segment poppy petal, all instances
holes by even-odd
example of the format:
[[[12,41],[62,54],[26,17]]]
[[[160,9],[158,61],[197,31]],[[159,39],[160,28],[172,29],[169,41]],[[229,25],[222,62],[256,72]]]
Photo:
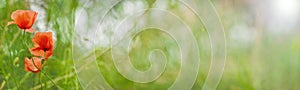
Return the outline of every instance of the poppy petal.
[[[33,12],[35,13],[31,13],[34,15],[31,15],[31,23],[30,23],[32,27],[33,24],[33,22],[34,24],[38,14],[37,12]]]
[[[25,11],[23,10],[17,10],[13,12],[11,16],[12,19],[15,20]]]
[[[25,29],[26,32],[33,33],[34,31],[35,30],[31,28],[29,29]]]
[[[37,56],[41,56],[45,58],[46,59],[48,59],[51,55],[52,57],[54,45],[54,41],[52,37],[52,32],[37,32],[32,39],[33,44],[34,42],[34,47],[30,49],[30,51],[33,55]]]
[[[28,10],[17,10],[13,12],[11,16],[11,17],[15,22],[15,24],[17,24],[19,28],[24,29],[30,29],[35,22],[35,20],[37,16],[38,13],[34,11]]]
[[[32,27],[33,23],[34,24],[38,13],[34,11],[30,11],[29,10],[25,11],[25,15],[24,13],[25,16],[23,17],[28,17],[28,20],[25,20],[28,22],[26,26],[25,24],[25,27]]]
[[[12,21],[11,21],[7,23],[7,27],[8,26],[12,24],[16,24],[16,22]]]
[[[45,60],[47,60],[51,55],[52,57],[53,51],[52,50],[48,50],[50,51],[46,51],[46,53]]]
[[[26,57],[24,61],[25,71],[34,72],[34,73],[38,73],[42,67],[42,60],[40,58],[34,57],[31,59],[30,59]]]
[[[36,56],[42,56],[43,57],[45,55],[43,50],[38,48],[39,47],[34,47],[30,49],[31,54],[35,55]]]

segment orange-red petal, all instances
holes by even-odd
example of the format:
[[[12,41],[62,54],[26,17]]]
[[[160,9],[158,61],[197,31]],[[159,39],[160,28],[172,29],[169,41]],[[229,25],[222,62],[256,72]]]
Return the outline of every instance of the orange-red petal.
[[[26,57],[24,61],[25,70],[31,72],[38,73],[42,67],[42,60],[40,58],[34,57],[31,59],[30,59]]]
[[[53,52],[53,50],[50,50],[46,51],[45,61],[46,60],[51,56],[52,56]]]
[[[7,27],[8,26],[12,24],[16,24],[16,22],[12,21],[11,21],[7,23]]]
[[[46,61],[51,55],[52,57],[54,45],[54,41],[52,37],[52,32],[37,32],[32,39],[33,44],[34,42],[34,47],[30,49],[31,54],[35,55],[36,56],[40,56],[45,58]]]
[[[39,47],[48,49],[49,50],[53,48],[54,42],[52,36],[52,32],[37,32],[34,36],[32,40],[33,44],[34,42],[35,47]]]
[[[17,10],[13,12],[11,16],[12,19],[14,20],[18,19],[16,18],[19,17],[20,13],[21,15],[23,11],[24,12],[26,10]]]
[[[19,28],[24,29],[30,29],[34,23],[38,13],[34,11],[28,10],[17,10],[13,12],[11,16],[11,17],[14,21],[16,25],[17,24]]]
[[[43,50],[38,47],[34,47],[30,49],[31,54],[32,54],[36,56],[42,56],[42,58],[45,54],[44,55],[45,52]]]
[[[26,32],[33,33],[34,31],[35,30],[31,28],[29,29],[25,29]]]

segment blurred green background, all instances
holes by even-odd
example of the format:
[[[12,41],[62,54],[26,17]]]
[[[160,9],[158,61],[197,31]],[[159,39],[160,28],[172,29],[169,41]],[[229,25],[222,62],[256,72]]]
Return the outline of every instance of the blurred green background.
[[[132,35],[132,44],[129,55],[133,66],[139,70],[144,71],[151,67],[148,59],[149,51],[157,48],[162,50],[165,54],[167,58],[167,64],[166,69],[160,78],[150,83],[140,83],[134,82],[123,77],[117,70],[114,65],[110,49],[110,43],[117,43],[109,39],[116,34],[125,32],[120,31],[115,31],[111,29],[101,31],[99,35],[93,36],[101,17],[97,17],[98,12],[105,3],[110,1],[92,0],[88,1],[82,0],[75,0],[71,1],[63,0],[0,0],[0,89],[73,89],[77,90],[83,88],[77,78],[76,73],[87,66],[83,65],[75,71],[73,51],[75,49],[82,52],[82,56],[88,56],[95,53],[97,60],[97,64],[106,81],[115,89],[149,89],[153,90],[160,89],[167,89],[174,81],[178,75],[180,67],[180,52],[175,40],[167,34],[155,29],[149,29],[136,35]],[[300,89],[300,39],[299,34],[300,2],[295,0],[211,0],[223,24],[227,43],[227,57],[226,64],[221,81],[216,89],[224,90],[264,90],[268,89],[273,90],[295,90]],[[201,60],[199,72],[195,83],[192,89],[198,90],[202,88],[209,70],[211,58],[211,54],[209,34],[200,21],[196,21],[197,17],[188,13],[179,1],[173,0],[158,1],[154,0],[125,0],[111,8],[107,15],[109,19],[103,23],[113,23],[118,22],[136,12],[140,8],[146,9],[159,7],[172,12],[182,19],[188,21],[198,45]],[[8,21],[12,21],[10,16],[12,12],[21,9],[23,10],[28,9],[39,12],[36,22],[33,27],[37,31],[49,31],[54,32],[55,44],[54,54],[47,62],[43,69],[44,73],[33,74],[24,70],[24,57],[30,55],[28,51],[22,45],[23,40],[30,42],[33,35],[28,33],[24,38],[22,33],[16,25],[5,26]],[[75,28],[75,23],[79,10],[83,10],[86,21],[78,23],[83,25],[78,32],[74,32]]]

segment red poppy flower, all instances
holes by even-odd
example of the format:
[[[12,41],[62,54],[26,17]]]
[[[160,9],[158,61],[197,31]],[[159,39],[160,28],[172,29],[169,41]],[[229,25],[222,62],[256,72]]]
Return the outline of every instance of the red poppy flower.
[[[52,37],[52,32],[37,32],[34,36],[32,40],[33,44],[34,42],[34,47],[30,49],[31,54],[35,55],[36,56],[40,56],[45,58],[46,61],[51,55],[52,57],[54,45],[54,41]]]
[[[15,21],[8,22],[7,25],[16,24],[17,24],[19,28],[23,29],[28,32],[32,33],[35,31],[32,29],[31,28],[34,23],[38,13],[34,11],[28,10],[17,10],[13,12],[11,16],[11,18]]]
[[[42,60],[40,58],[34,57],[30,59],[26,57],[24,61],[25,70],[31,72],[38,73],[42,67]]]

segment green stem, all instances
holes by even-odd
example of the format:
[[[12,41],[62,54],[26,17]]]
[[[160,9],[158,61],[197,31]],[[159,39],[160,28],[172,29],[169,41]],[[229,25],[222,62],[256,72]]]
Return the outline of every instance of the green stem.
[[[25,74],[23,78],[19,81],[19,85],[22,86],[23,82],[29,77],[30,73],[29,72]],[[16,87],[11,90],[16,90],[17,88]],[[2,90],[1,87],[0,90]],[[33,79],[33,81],[34,81],[34,80]],[[33,84],[34,86],[34,83]]]
[[[15,76],[15,70],[14,66],[12,66],[10,65],[13,72],[12,75],[13,80],[15,83],[18,89],[20,89],[20,88],[17,81],[16,80],[14,74]],[[11,60],[10,61],[14,60],[12,59],[12,55],[10,53],[10,58]],[[13,63],[12,61],[11,63]]]
[[[17,32],[17,35],[16,33],[13,39],[9,45],[8,49],[9,48],[11,48],[14,43],[19,35],[20,33],[21,32]]]
[[[32,79],[32,84],[34,87],[35,83],[35,81],[34,83],[35,79]],[[34,76],[36,75],[34,74],[32,74],[32,78],[35,78]]]
[[[61,88],[56,84],[55,83],[47,73],[43,71],[41,71],[51,82],[53,85],[59,88]]]
[[[0,87],[0,90],[3,90],[4,86],[6,82],[7,81],[3,80]]]
[[[6,32],[6,29],[2,31],[2,33],[1,37],[2,35],[0,43],[0,48],[2,48],[2,44],[3,44],[5,40],[5,34],[6,36],[5,32],[6,34],[5,30]]]
[[[16,80],[14,74],[15,76],[15,70],[16,70],[14,66],[13,65],[9,65],[11,70],[10,71],[14,72],[12,74],[12,78],[17,87],[17,89],[21,89],[20,88],[17,81]],[[17,38],[19,33],[21,32],[18,32],[14,37],[12,41],[9,46],[8,51],[10,52],[10,48]],[[9,54],[9,59],[11,60],[9,60],[11,64],[14,64],[13,59],[14,61],[13,57],[14,57],[12,53],[10,53]]]
[[[52,82],[52,80],[45,82],[48,83],[52,83],[57,82],[63,79],[72,77],[72,76],[76,75],[76,72],[73,72],[75,73],[71,73],[60,77],[55,78]],[[93,62],[88,62],[86,63],[80,67],[77,71],[77,73],[81,72],[83,69],[84,71],[84,67]],[[97,55],[97,57],[104,55],[104,53],[105,53],[111,50],[111,48],[107,48],[109,49],[104,50],[104,52]],[[94,53],[90,53],[90,54],[80,59],[80,60],[84,60],[85,59],[89,56],[94,55]],[[41,88],[40,85],[38,85],[33,88],[33,89],[37,89]],[[49,86],[51,86],[50,84]]]
[[[41,69],[38,68],[34,62],[34,61],[35,60],[31,59],[35,68],[36,68],[40,71],[50,80],[53,85],[59,88],[61,88],[57,85],[56,85],[50,77],[51,76],[47,76],[49,75]]]
[[[24,38],[26,33],[25,30],[27,29],[25,29],[24,28],[23,33]]]
[[[41,90],[43,90],[43,87],[42,82],[43,84],[42,79],[42,74],[40,72],[39,77],[40,81],[41,85],[40,83],[41,87]]]

